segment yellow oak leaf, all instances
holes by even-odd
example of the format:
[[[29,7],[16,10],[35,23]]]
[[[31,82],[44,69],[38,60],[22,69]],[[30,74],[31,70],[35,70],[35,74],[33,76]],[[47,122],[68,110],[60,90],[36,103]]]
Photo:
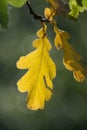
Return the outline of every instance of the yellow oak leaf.
[[[49,54],[49,52],[51,49],[52,48],[50,43],[46,35],[46,28],[47,30],[46,24],[44,27],[40,29],[37,33],[37,35],[39,38],[33,41],[33,47],[36,48],[35,50],[25,56],[20,57],[20,58],[17,63],[17,68],[22,69],[28,69],[28,72],[17,82],[18,90],[21,92],[28,92],[27,103],[28,110],[29,109],[35,110],[39,109],[43,109],[45,104],[45,101],[47,101],[51,98],[53,86],[52,80],[56,75],[56,68],[55,64],[51,58]]]
[[[75,51],[73,47],[69,44],[68,39],[70,39],[70,35],[66,32],[58,29],[56,25],[54,26],[54,30],[56,34],[54,41],[54,43],[57,48],[57,49],[61,49],[62,48],[64,52],[63,65],[64,63],[65,68],[73,72],[73,75],[75,79],[79,82],[84,82],[82,81],[86,79],[85,78],[87,71],[87,67],[84,63],[82,57]]]

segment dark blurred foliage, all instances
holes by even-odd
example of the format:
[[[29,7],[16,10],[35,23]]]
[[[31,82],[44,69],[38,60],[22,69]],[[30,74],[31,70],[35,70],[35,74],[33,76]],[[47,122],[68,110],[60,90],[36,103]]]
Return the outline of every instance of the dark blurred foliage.
[[[57,66],[57,76],[54,80],[54,86],[52,99],[48,102],[47,102],[45,107],[44,110],[40,110],[36,111],[27,110],[26,105],[26,97],[27,93],[21,94],[23,93],[18,92],[16,84],[17,80],[27,71],[18,70],[16,67],[16,62],[19,58],[21,55],[25,55],[33,50],[32,44],[32,40],[36,38],[35,34],[36,32],[41,26],[39,22],[34,20],[30,14],[29,13],[27,6],[26,5],[19,9],[9,7],[9,24],[7,29],[6,30],[0,29],[0,130],[87,130],[87,79],[82,83],[77,83],[73,78],[72,72],[67,71],[64,67],[62,63],[63,56],[63,52],[61,51],[56,50],[56,49],[53,44],[53,39],[55,35],[54,34],[53,29],[49,24],[49,27],[48,36],[52,44],[53,48],[50,53],[55,62]],[[58,26],[59,28],[67,31],[71,34],[71,38],[70,42],[73,47],[82,55],[86,63],[87,61],[87,54],[86,56],[87,48],[87,12],[83,12],[85,13],[81,14],[77,21],[72,21],[65,17],[58,17],[57,15]],[[43,14],[44,7],[48,6],[46,5],[48,4],[43,1],[45,0],[40,0],[36,1],[32,0],[31,2],[33,9],[37,12],[41,14]]]

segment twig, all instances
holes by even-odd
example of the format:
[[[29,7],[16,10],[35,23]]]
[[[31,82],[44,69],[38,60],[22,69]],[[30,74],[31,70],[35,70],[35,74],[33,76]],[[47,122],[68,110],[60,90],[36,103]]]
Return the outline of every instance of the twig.
[[[29,9],[31,15],[33,15],[33,18],[36,20],[38,20],[43,23],[43,22],[48,23],[49,23],[49,20],[44,18],[44,17],[41,16],[35,13],[32,8],[29,1],[26,2],[26,3]]]

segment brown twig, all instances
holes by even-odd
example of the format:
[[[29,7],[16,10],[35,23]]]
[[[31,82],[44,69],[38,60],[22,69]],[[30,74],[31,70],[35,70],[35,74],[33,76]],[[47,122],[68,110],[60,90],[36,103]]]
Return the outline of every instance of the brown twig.
[[[48,23],[49,23],[49,20],[44,18],[44,17],[41,16],[35,13],[32,8],[29,1],[26,2],[26,3],[29,9],[31,15],[33,15],[33,18],[36,20],[38,20],[43,23],[43,22]]]

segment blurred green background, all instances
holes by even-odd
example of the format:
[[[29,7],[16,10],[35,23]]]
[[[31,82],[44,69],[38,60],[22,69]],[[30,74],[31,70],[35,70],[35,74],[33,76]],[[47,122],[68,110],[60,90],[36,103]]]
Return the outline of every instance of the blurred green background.
[[[8,8],[9,18],[9,22],[8,27],[5,31],[5,29],[0,29],[0,130],[87,130],[87,79],[82,83],[77,83],[73,78],[72,72],[67,71],[62,64],[63,52],[61,51],[56,50],[56,49],[53,44],[53,39],[55,35],[54,34],[53,29],[50,25],[49,27],[48,36],[52,44],[53,48],[50,53],[57,66],[57,77],[53,80],[54,84],[53,95],[50,101],[46,103],[44,110],[40,110],[36,111],[27,110],[25,101],[26,99],[27,93],[21,94],[23,93],[18,92],[17,88],[16,83],[18,80],[26,71],[22,70],[18,70],[16,67],[16,62],[19,58],[21,55],[25,55],[33,50],[32,44],[32,40],[36,38],[35,34],[37,30],[41,27],[39,22],[34,20],[30,14],[28,9],[26,5],[19,9],[10,7]],[[71,34],[71,38],[70,42],[78,52],[82,55],[87,63],[87,12],[83,12],[85,13],[81,14],[77,21],[72,21],[67,18],[61,17],[57,17],[58,24],[59,28],[67,31]],[[46,7],[47,3],[42,0],[34,1],[36,0],[31,0],[31,5],[34,10],[42,15],[43,13],[44,7]]]

